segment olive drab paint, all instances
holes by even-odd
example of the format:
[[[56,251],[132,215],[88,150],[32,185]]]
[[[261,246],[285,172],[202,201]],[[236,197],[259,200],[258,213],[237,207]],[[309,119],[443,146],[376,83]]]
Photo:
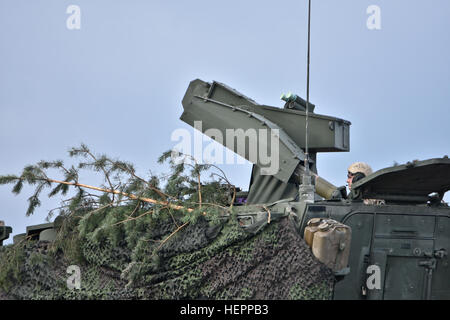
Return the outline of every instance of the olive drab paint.
[[[331,239],[335,250],[323,240],[319,251],[334,254],[338,251],[348,250],[345,267],[341,266],[333,271],[336,279],[333,290],[333,298],[350,300],[367,299],[450,299],[450,208],[443,200],[444,195],[450,188],[450,160],[447,156],[388,167],[372,173],[353,184],[349,195],[343,193],[344,187],[336,187],[317,175],[316,154],[320,152],[336,152],[349,151],[349,121],[311,112],[309,149],[311,158],[310,165],[316,192],[313,201],[302,201],[298,199],[299,186],[304,171],[304,130],[298,130],[305,122],[305,107],[300,98],[287,99],[284,109],[259,104],[242,94],[219,82],[207,83],[200,80],[195,80],[190,83],[182,102],[184,109],[181,119],[192,126],[197,121],[202,121],[201,133],[213,129],[226,138],[226,129],[255,129],[278,130],[279,142],[279,170],[271,175],[262,175],[261,170],[267,162],[249,158],[249,148],[229,150],[254,163],[249,190],[240,194],[239,198],[246,197],[246,201],[236,202],[233,207],[240,226],[247,232],[255,234],[275,220],[288,217],[297,232],[309,244],[314,243],[321,221],[332,220],[351,232],[351,238],[330,236],[324,228],[324,239]],[[28,227],[27,233],[14,236],[14,242],[21,241],[26,237],[39,239],[39,234],[60,224],[57,217],[54,223]],[[81,271],[72,265],[67,282],[68,287],[77,289],[81,286]],[[0,231],[7,237],[11,231],[9,227],[0,226]],[[381,201],[370,203],[366,199],[376,199]],[[255,135],[253,143],[258,143],[259,136]],[[47,231],[45,237],[52,237],[52,232]],[[179,132],[172,136],[182,137]]]
[[[305,101],[294,94],[283,95],[284,109],[259,104],[233,89],[219,82],[206,83],[200,80],[194,80],[190,84],[183,99],[184,111],[180,119],[193,126],[195,121],[202,121],[205,130],[215,128],[223,132],[229,128],[255,129],[265,127],[278,129],[280,136],[280,170],[272,176],[260,175],[261,164],[257,159],[254,163],[246,205],[236,207],[238,217],[249,222],[243,226],[250,231],[260,230],[267,223],[267,215],[261,211],[261,206],[270,209],[271,215],[290,215],[298,231],[310,246],[318,229],[317,222],[323,219],[332,219],[346,226],[351,232],[351,240],[347,247],[349,251],[347,268],[334,271],[337,279],[334,289],[334,299],[450,299],[450,271],[448,253],[450,249],[450,209],[442,200],[444,195],[450,188],[450,161],[447,157],[411,162],[379,170],[354,183],[350,195],[343,194],[344,187],[336,187],[317,175],[316,154],[320,152],[344,152],[350,150],[349,138],[350,122],[341,119],[315,114],[315,105],[310,105],[310,132],[309,149],[316,193],[313,203],[298,200],[298,185],[304,172],[304,130],[298,130],[305,127]],[[378,7],[370,6],[368,28],[381,29],[381,13]],[[232,150],[248,160],[248,151]],[[334,253],[324,244],[321,249]],[[371,202],[366,199],[380,200]]]

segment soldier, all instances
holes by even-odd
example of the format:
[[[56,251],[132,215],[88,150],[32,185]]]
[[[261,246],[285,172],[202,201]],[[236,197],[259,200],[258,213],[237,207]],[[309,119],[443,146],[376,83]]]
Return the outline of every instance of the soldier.
[[[373,172],[371,167],[366,163],[362,162],[355,162],[348,167],[347,182],[349,190],[351,190],[352,181],[353,182],[355,182],[369,175]]]
[[[366,163],[362,162],[355,162],[348,167],[347,180],[347,184],[350,191],[352,183],[357,181],[373,173],[371,166]],[[376,205],[385,204],[384,200],[370,199],[364,199],[364,204],[372,205]]]

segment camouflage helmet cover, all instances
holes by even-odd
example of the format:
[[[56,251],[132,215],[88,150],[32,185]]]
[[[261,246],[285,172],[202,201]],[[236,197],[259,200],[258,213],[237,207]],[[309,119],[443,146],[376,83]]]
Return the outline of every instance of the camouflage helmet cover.
[[[354,174],[355,174],[358,172],[364,173],[366,177],[367,176],[371,174],[373,172],[371,167],[366,163],[362,162],[355,162],[348,167],[348,172]]]

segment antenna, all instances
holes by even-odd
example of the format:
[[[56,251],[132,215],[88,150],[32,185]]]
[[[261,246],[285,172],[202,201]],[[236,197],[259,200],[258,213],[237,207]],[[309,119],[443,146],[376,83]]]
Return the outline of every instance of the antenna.
[[[310,31],[311,9],[311,0],[309,0],[308,3],[308,33],[307,56],[307,77],[306,100],[306,114],[305,137],[305,157],[304,164],[306,172],[309,174],[309,162],[308,141],[308,137],[309,103],[309,91],[310,83],[309,85],[310,77]]]
[[[299,188],[299,200],[305,202],[312,203],[314,202],[315,188],[311,183],[311,176],[309,168],[309,161],[308,138],[309,110],[309,89],[310,67],[310,31],[311,9],[311,0],[308,0],[308,34],[307,57],[307,85],[306,110],[305,133],[305,155],[304,164],[305,170],[302,179],[302,183]]]

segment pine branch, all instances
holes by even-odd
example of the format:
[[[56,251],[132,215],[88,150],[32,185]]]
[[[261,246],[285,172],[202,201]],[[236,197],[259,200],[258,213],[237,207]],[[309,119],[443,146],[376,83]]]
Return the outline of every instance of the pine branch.
[[[158,193],[158,194],[164,198],[172,198],[171,196],[166,194],[144,179],[136,175],[135,172],[134,168],[129,164],[123,162],[117,161],[113,161],[109,159],[106,160],[112,165],[112,168],[116,168],[120,169],[125,172],[126,172],[132,176],[140,181],[141,181],[149,186],[149,188],[153,190]]]
[[[70,157],[79,156],[90,157],[95,162],[91,163],[80,163],[79,166],[80,169],[87,167],[91,167],[97,171],[101,170],[104,173],[105,179],[108,182],[110,189],[114,189],[110,177],[110,173],[118,171],[122,173],[125,173],[144,183],[152,190],[159,194],[164,199],[171,198],[171,196],[161,191],[148,181],[136,175],[135,170],[132,164],[125,162],[116,160],[114,161],[103,155],[98,158],[92,153],[86,145],[82,144],[79,148],[72,148],[69,152]],[[109,163],[109,168],[106,167]]]
[[[125,162],[111,159],[104,155],[96,156],[83,143],[80,147],[69,150],[70,157],[81,156],[90,160],[79,163],[77,168],[73,166],[66,168],[62,160],[52,161],[41,161],[34,165],[25,166],[20,176],[12,175],[0,176],[0,184],[14,184],[11,192],[18,194],[22,191],[24,183],[36,186],[35,193],[28,199],[29,205],[26,215],[30,215],[41,203],[39,197],[44,188],[50,187],[49,198],[59,194],[66,195],[71,186],[77,188],[78,192],[76,196],[66,201],[70,201],[69,210],[76,211],[81,208],[87,210],[110,203],[112,205],[116,202],[114,196],[118,194],[117,203],[122,202],[124,197],[129,200],[135,200],[142,203],[148,203],[165,207],[169,209],[182,210],[192,213],[196,209],[186,207],[192,205],[200,209],[205,205],[211,205],[207,202],[214,202],[222,197],[223,193],[220,183],[213,182],[202,185],[201,173],[209,169],[211,165],[199,164],[191,155],[183,155],[193,162],[187,162],[175,163],[173,151],[169,151],[160,156],[159,163],[170,158],[172,171],[166,182],[165,193],[157,188],[160,180],[154,176],[148,181],[138,176],[132,164]],[[103,174],[108,186],[96,186],[80,183],[78,170],[84,168],[89,168]],[[58,169],[63,175],[62,179],[49,178],[45,172],[49,169]],[[86,190],[100,191],[104,194],[100,196],[95,195],[99,199],[92,199],[93,193],[86,194]],[[168,199],[183,201],[185,205],[179,205],[172,203]],[[185,173],[186,165],[192,168],[190,174]],[[223,175],[223,171],[216,167]],[[56,187],[51,188],[54,182]],[[111,198],[106,194],[112,194]],[[135,209],[130,217],[134,214]]]
[[[160,201],[148,198],[135,196],[135,195],[123,192],[118,190],[101,188],[75,182],[61,181],[48,178],[46,181],[53,183],[64,184],[66,185],[79,187],[113,194],[122,195],[131,199],[135,200],[139,200],[141,201],[158,205],[164,205],[176,210],[186,210],[191,213],[195,209],[187,208],[181,206],[172,204],[166,201]]]
[[[17,176],[13,175],[8,175],[4,176],[0,176],[0,185],[10,184],[16,182],[17,182],[18,179],[21,179]]]
[[[176,210],[186,210],[193,213],[194,209],[173,204],[167,201],[161,201],[145,197],[141,197],[114,189],[109,189],[97,187],[76,182],[65,181],[57,180],[46,177],[30,175],[30,169],[25,177],[19,177],[11,175],[7,176],[0,176],[0,184],[7,184],[16,182],[13,192],[17,193],[21,191],[17,187],[18,183],[22,184],[24,180],[30,184],[34,184],[38,181],[42,183],[37,187],[35,194],[28,199],[30,204],[26,214],[31,215],[36,207],[40,206],[41,203],[39,199],[39,195],[44,186],[48,186],[52,183],[82,188],[124,196],[130,199],[137,200],[158,205],[166,206]],[[57,193],[55,190],[58,186],[50,193],[53,195]]]

